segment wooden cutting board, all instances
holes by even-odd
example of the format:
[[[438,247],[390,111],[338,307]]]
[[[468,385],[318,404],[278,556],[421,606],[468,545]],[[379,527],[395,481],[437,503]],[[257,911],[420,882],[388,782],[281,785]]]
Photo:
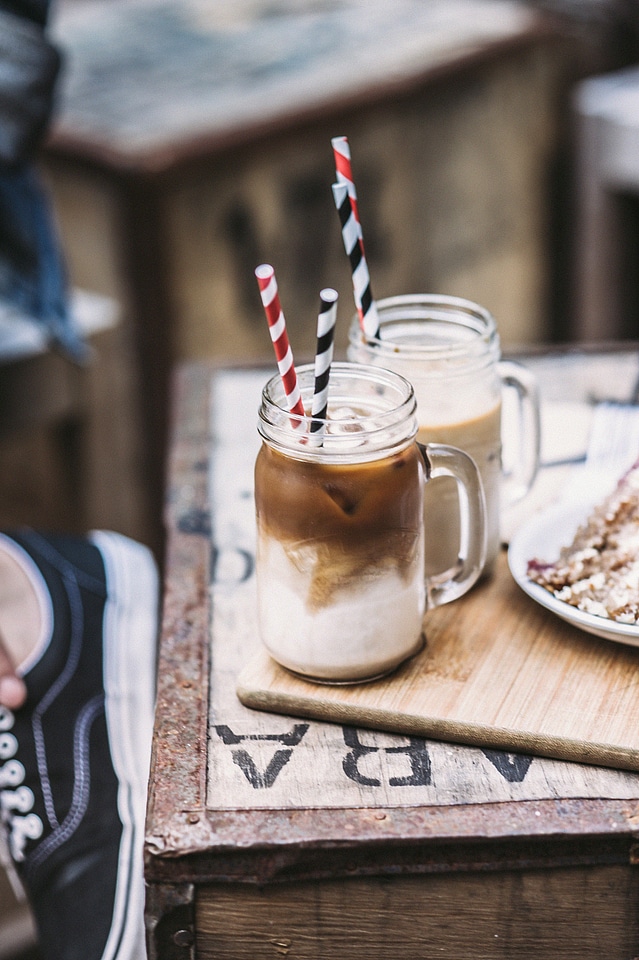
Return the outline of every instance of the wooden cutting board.
[[[441,740],[639,771],[639,649],[596,638],[565,623],[541,607],[521,591],[509,573],[505,552],[499,559],[494,575],[473,589],[467,597],[425,615],[426,647],[388,678],[357,685],[335,686],[306,682],[280,667],[263,651],[247,664],[238,678],[237,692],[242,703],[255,709],[428,737]]]

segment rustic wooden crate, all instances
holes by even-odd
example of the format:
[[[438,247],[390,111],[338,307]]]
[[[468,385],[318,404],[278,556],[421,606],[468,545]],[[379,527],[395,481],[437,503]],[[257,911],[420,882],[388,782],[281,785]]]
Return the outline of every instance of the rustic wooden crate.
[[[148,892],[147,917],[150,958],[254,958],[405,957],[409,960],[443,957],[626,960],[639,954],[639,892],[636,839],[639,811],[638,774],[265,713],[244,708],[236,698],[237,675],[259,641],[242,626],[253,589],[253,511],[251,466],[256,444],[255,421],[259,385],[271,371],[222,368],[202,363],[183,365],[176,374],[166,519],[168,546],[156,720],[145,851]],[[567,351],[525,358],[541,379],[543,395],[560,402],[593,396],[627,400],[637,383],[639,352],[630,349],[586,352]]]

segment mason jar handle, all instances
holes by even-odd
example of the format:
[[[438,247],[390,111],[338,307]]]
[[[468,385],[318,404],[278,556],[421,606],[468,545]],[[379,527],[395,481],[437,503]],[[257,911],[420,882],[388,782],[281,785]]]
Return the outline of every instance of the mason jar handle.
[[[437,477],[452,477],[457,483],[460,506],[460,542],[457,562],[451,569],[425,579],[429,609],[450,602],[464,595],[479,578],[485,563],[487,542],[486,509],[484,490],[476,464],[470,456],[457,448],[446,445],[431,443],[425,445],[419,444],[426,467],[426,482]],[[429,521],[425,518],[426,528]]]
[[[541,435],[539,393],[536,377],[522,365],[513,361],[501,360],[497,365],[503,385],[513,389],[517,398],[517,437],[518,445],[517,456],[508,458],[512,465],[511,471],[505,474],[503,486],[505,505],[511,505],[522,499],[533,486],[539,467]]]

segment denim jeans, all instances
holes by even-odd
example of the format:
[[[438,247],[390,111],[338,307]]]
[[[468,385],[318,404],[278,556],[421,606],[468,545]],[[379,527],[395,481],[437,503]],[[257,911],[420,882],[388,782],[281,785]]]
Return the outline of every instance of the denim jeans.
[[[79,362],[87,358],[88,350],[74,330],[67,297],[67,281],[63,258],[48,200],[32,165],[34,153],[44,134],[51,115],[55,85],[61,61],[58,51],[45,36],[49,0],[0,0],[0,300],[41,324],[49,342]]]

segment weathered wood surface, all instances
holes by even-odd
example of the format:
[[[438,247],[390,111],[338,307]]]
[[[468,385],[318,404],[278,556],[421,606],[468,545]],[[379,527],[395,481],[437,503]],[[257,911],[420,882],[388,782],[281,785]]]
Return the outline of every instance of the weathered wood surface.
[[[243,703],[260,709],[472,745],[639,771],[639,650],[595,638],[567,624],[534,603],[513,581],[502,553],[493,576],[458,602],[427,613],[425,620],[426,644],[422,651],[388,677],[372,683],[349,686],[318,685],[293,676],[261,651],[239,677],[238,686]]]
[[[204,364],[184,366],[177,380],[177,403],[167,515],[169,538],[164,626],[160,654],[158,706],[147,832],[147,864],[150,877],[248,878],[313,867],[291,866],[283,850],[295,851],[295,838],[318,848],[341,837],[366,846],[380,837],[413,839],[417,848],[456,836],[460,848],[473,837],[511,839],[524,836],[577,838],[583,850],[587,836],[631,836],[639,797],[639,778],[633,773],[424,739],[370,731],[347,724],[323,723],[247,709],[235,695],[239,672],[259,650],[254,611],[252,465],[257,448],[256,407],[269,370],[220,369]],[[583,395],[606,387],[625,400],[634,385],[639,367],[636,354],[594,361],[578,372]],[[571,358],[556,358],[548,380],[560,402],[573,393],[566,373],[575,363]],[[281,847],[277,863],[271,850]]]
[[[268,886],[261,888],[204,887],[197,910],[198,957],[231,960],[267,960],[286,956],[309,960],[346,957],[350,960],[385,960],[392,955],[407,960],[457,960],[461,958],[547,960],[614,960],[635,956],[639,924],[636,913],[637,879],[620,866],[600,866],[589,872],[573,867],[547,871],[454,874],[413,877],[346,879],[320,883]]]
[[[532,960],[607,958],[625,960],[639,950],[636,832],[639,821],[639,782],[636,774],[462,746],[256,712],[241,706],[234,692],[237,676],[256,640],[241,629],[252,583],[251,479],[257,397],[270,371],[220,370],[209,364],[186,364],[177,371],[166,521],[169,536],[163,628],[159,654],[158,697],[145,846],[150,960],[176,957],[264,958],[279,955],[325,958],[331,956],[387,957],[390,942],[409,960],[434,956],[528,957]],[[538,359],[548,397],[563,404],[592,395],[629,399],[639,374],[639,353],[629,352],[581,357],[569,354]],[[224,394],[223,381],[242,384],[243,403]],[[578,455],[587,440],[584,431],[571,439],[570,455]],[[539,497],[549,495],[543,478],[567,467],[545,467]],[[547,460],[556,462],[556,446],[550,443]],[[385,918],[381,931],[374,918],[379,912]]]
[[[263,653],[257,635],[255,591],[252,469],[259,442],[254,423],[263,372],[219,374],[214,380],[212,398],[216,441],[213,449],[210,493],[218,558],[213,587],[213,677],[211,703],[210,783],[224,806],[271,803],[289,807],[302,805],[343,806],[422,801],[453,803],[580,793],[597,794],[591,772],[577,785],[584,771],[570,768],[565,785],[546,770],[535,786],[535,772],[514,790],[498,767],[508,765],[505,757],[495,762],[464,752],[450,760],[450,751],[439,744],[426,749],[418,739],[423,736],[569,759],[605,760],[605,745],[620,747],[606,756],[609,764],[637,769],[639,717],[635,687],[639,652],[589,638],[536,607],[515,585],[502,558],[497,575],[462,601],[426,615],[427,648],[391,678],[370,684],[342,687],[320,686],[302,681],[278,667]],[[403,741],[344,732],[338,727],[310,727],[242,711],[232,697],[239,682],[244,703],[264,710],[407,734]],[[602,709],[614,689],[614,711]],[[513,765],[530,765],[530,758],[511,760]],[[492,769],[477,777],[477,766]],[[437,763],[437,776],[425,771]],[[602,741],[599,752],[590,745]]]

